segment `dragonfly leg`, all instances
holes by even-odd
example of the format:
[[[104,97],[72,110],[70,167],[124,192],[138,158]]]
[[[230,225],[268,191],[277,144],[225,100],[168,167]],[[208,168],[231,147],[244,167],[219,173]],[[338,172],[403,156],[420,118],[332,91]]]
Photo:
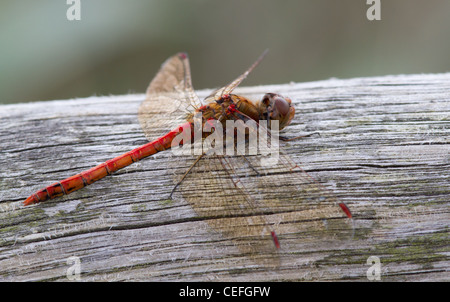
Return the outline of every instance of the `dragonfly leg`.
[[[256,173],[258,177],[262,175],[253,167],[253,166],[249,160],[245,155],[241,155],[244,159],[249,165],[252,170]]]
[[[279,139],[283,141],[291,141],[307,137],[309,137],[316,134],[320,137],[320,133],[318,132],[315,132],[305,135],[295,137],[291,138],[286,137],[282,136],[279,136]]]
[[[177,182],[177,183],[173,188],[169,196],[169,199],[172,199],[172,196],[176,189],[181,183],[193,168],[205,154],[206,153],[202,153],[195,161],[185,173],[182,177],[180,181]]]

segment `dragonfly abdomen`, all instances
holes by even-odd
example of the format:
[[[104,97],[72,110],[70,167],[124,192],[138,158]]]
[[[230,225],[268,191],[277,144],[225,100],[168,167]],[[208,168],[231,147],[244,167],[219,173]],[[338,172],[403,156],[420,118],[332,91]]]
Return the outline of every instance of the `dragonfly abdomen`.
[[[103,163],[95,167],[48,186],[36,192],[27,198],[24,202],[24,206],[42,202],[71,193],[95,182],[139,160],[170,148],[173,138],[183,131],[184,127],[189,126],[190,128],[190,123],[183,124],[165,135],[153,141]]]

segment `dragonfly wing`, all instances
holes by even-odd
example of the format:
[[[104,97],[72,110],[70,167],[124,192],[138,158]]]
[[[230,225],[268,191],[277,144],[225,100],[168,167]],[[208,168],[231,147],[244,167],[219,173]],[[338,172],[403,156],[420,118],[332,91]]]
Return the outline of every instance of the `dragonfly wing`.
[[[226,95],[231,93],[248,75],[262,60],[264,57],[268,52],[267,48],[254,63],[242,74],[233,81],[227,85],[214,91],[211,95],[206,98],[206,100],[211,100],[216,101],[221,99],[223,95]]]
[[[274,267],[279,266],[279,256],[271,234],[271,226],[266,219],[264,211],[260,211],[254,200],[239,183],[239,177],[229,164],[231,159],[229,156],[205,155],[192,169],[175,192],[175,196],[181,195],[192,207],[197,214],[214,230],[219,233],[226,239],[232,241],[242,254],[267,267]],[[184,171],[178,171],[174,182],[178,182]]]
[[[272,135],[263,124],[259,125],[255,123],[256,127],[249,132],[258,130],[262,133],[267,133],[267,136],[259,135],[258,146],[259,153],[254,152],[255,155],[245,155],[247,165],[254,171],[242,178],[242,184],[247,187],[249,192],[255,196],[256,202],[259,206],[274,214],[276,229],[279,234],[294,233],[300,234],[302,238],[308,238],[315,240],[319,237],[350,239],[354,235],[353,223],[350,212],[345,204],[339,201],[333,193],[311,176],[292,160],[288,153],[279,146],[277,134]],[[260,153],[264,149],[264,155]],[[267,149],[261,148],[266,145]]]
[[[184,53],[178,53],[165,61],[158,72],[149,85],[146,94],[146,99],[140,106],[138,116],[140,124],[148,139],[153,139],[161,135],[184,121],[188,113],[193,111],[202,105],[192,86],[188,55]]]
[[[279,266],[281,255],[277,252],[278,238],[282,249],[288,237],[288,245],[295,244],[312,243],[351,239],[353,235],[353,224],[341,207],[334,194],[314,179],[292,160],[288,154],[278,146],[273,153],[261,153],[261,149],[253,155],[247,153],[253,148],[239,149],[236,144],[234,155],[205,155],[193,168],[181,184],[177,193],[181,193],[184,199],[189,202],[198,215],[204,219],[213,229],[221,233],[224,237],[233,241],[243,254],[251,256],[255,259],[265,259],[264,265]],[[253,123],[245,131],[250,135],[259,130],[263,133],[267,133],[267,139],[259,135],[260,143],[275,147],[275,139],[264,126]],[[177,184],[185,170],[178,172]],[[242,155],[236,152],[243,150]],[[244,120],[247,116],[241,115]]]
[[[258,204],[274,214],[276,230],[281,238],[287,234],[298,234],[301,239],[315,240],[319,238],[338,239],[351,239],[354,231],[352,221],[341,208],[340,203],[331,191],[326,188],[313,178],[298,165],[291,160],[289,156],[280,149],[279,162],[275,167],[269,168],[261,164],[261,156],[246,156],[248,162],[257,173],[253,173],[253,177],[243,179],[244,186],[249,186],[251,194],[256,194]]]

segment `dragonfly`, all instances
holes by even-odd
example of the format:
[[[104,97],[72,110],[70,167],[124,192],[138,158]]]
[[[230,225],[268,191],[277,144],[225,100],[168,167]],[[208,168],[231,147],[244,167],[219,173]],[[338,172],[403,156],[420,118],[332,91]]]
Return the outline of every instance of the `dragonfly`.
[[[245,150],[237,152],[237,137],[226,137],[237,134],[238,130],[228,131],[227,122],[253,122],[253,127],[247,127],[240,131],[246,143],[252,133],[267,134],[267,141],[291,140],[283,136],[273,135],[271,124],[276,122],[280,131],[288,126],[295,117],[295,109],[290,98],[274,93],[267,93],[258,101],[231,93],[262,60],[267,50],[242,74],[229,84],[214,91],[202,101],[193,89],[188,54],[178,53],[165,61],[147,89],[145,101],[140,105],[138,116],[140,124],[150,142],[83,172],[52,184],[34,193],[23,202],[25,206],[42,202],[74,192],[146,157],[182,146],[201,145],[213,134],[224,141],[215,142],[213,149],[201,150],[199,155],[182,155],[170,161],[174,172],[174,183],[169,199],[179,196],[190,204],[196,213],[214,230],[233,242],[244,254],[251,255],[278,252],[281,248],[279,234],[292,234],[318,236],[330,234],[348,233],[352,226],[352,213],[346,204],[337,200],[333,193],[304,171],[281,146],[277,150],[276,162],[269,164],[263,162],[264,156],[259,153],[246,154]],[[155,129],[164,128],[154,116],[158,114],[163,115],[177,125],[162,136],[154,137]],[[196,135],[195,127],[205,128],[213,122],[217,122],[210,130],[201,132],[200,140],[188,141]],[[216,152],[217,148],[225,145],[224,140],[235,153],[231,154]],[[179,166],[187,166],[184,171]]]

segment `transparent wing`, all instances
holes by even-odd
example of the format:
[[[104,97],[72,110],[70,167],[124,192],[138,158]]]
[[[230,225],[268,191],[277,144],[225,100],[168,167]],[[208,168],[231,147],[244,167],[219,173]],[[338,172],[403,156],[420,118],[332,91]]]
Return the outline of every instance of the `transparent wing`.
[[[244,155],[248,165],[251,169],[240,180],[250,194],[255,194],[258,206],[267,208],[269,212],[277,213],[278,219],[276,223],[279,227],[279,232],[284,233],[292,226],[290,222],[295,222],[303,237],[311,235],[315,238],[322,236],[329,236],[339,238],[351,238],[354,232],[351,214],[346,205],[338,201],[334,194],[307,173],[297,164],[291,158],[279,144],[278,132],[271,133],[262,121],[260,124],[254,123],[254,127],[249,127],[248,132],[252,133],[258,131],[257,150],[253,155],[243,154],[237,147],[238,154]],[[244,120],[249,118],[242,114],[238,116]]]
[[[254,63],[242,74],[229,84],[214,91],[205,99],[208,101],[216,101],[221,99],[223,95],[230,94],[248,75],[262,60],[267,53],[268,53],[268,49],[266,49]]]
[[[252,196],[245,192],[245,188],[239,185],[239,180],[233,170],[229,166],[231,159],[227,156],[220,156],[212,155],[203,157],[192,169],[175,192],[175,197],[182,196],[192,207],[199,217],[203,219],[218,235],[226,240],[231,240],[243,256],[251,258],[256,262],[266,267],[277,267],[280,263],[279,257],[271,235],[272,226],[266,218],[264,209],[259,209]],[[176,171],[174,181],[178,182],[184,171]]]
[[[140,106],[138,116],[140,124],[147,138],[151,140],[164,134],[175,126],[180,124],[186,119],[186,115],[202,105],[192,86],[188,55],[184,53],[178,53],[165,61],[147,89],[146,95],[146,99]]]
[[[279,163],[269,168],[261,163],[261,156],[245,156],[255,173],[242,179],[243,186],[247,187],[250,194],[255,194],[258,204],[269,212],[274,213],[276,218],[274,224],[278,226],[274,229],[279,234],[281,245],[283,245],[283,235],[290,234],[297,234],[301,240],[315,240],[319,238],[342,239],[351,239],[354,231],[352,221],[342,209],[333,193],[308,174],[287,155],[284,150],[279,149]]]
[[[205,155],[181,183],[176,194],[181,194],[185,200],[189,202],[198,215],[204,219],[211,227],[227,239],[232,240],[242,253],[254,259],[258,262],[263,261],[265,266],[278,266],[281,261],[271,232],[275,232],[283,250],[284,238],[288,237],[297,242],[313,242],[319,239],[342,240],[352,239],[353,233],[353,225],[339,205],[334,195],[297,165],[284,150],[278,147],[276,154],[236,155]],[[177,174],[175,181],[179,181],[181,174]],[[270,156],[275,157],[276,161],[270,160]]]

